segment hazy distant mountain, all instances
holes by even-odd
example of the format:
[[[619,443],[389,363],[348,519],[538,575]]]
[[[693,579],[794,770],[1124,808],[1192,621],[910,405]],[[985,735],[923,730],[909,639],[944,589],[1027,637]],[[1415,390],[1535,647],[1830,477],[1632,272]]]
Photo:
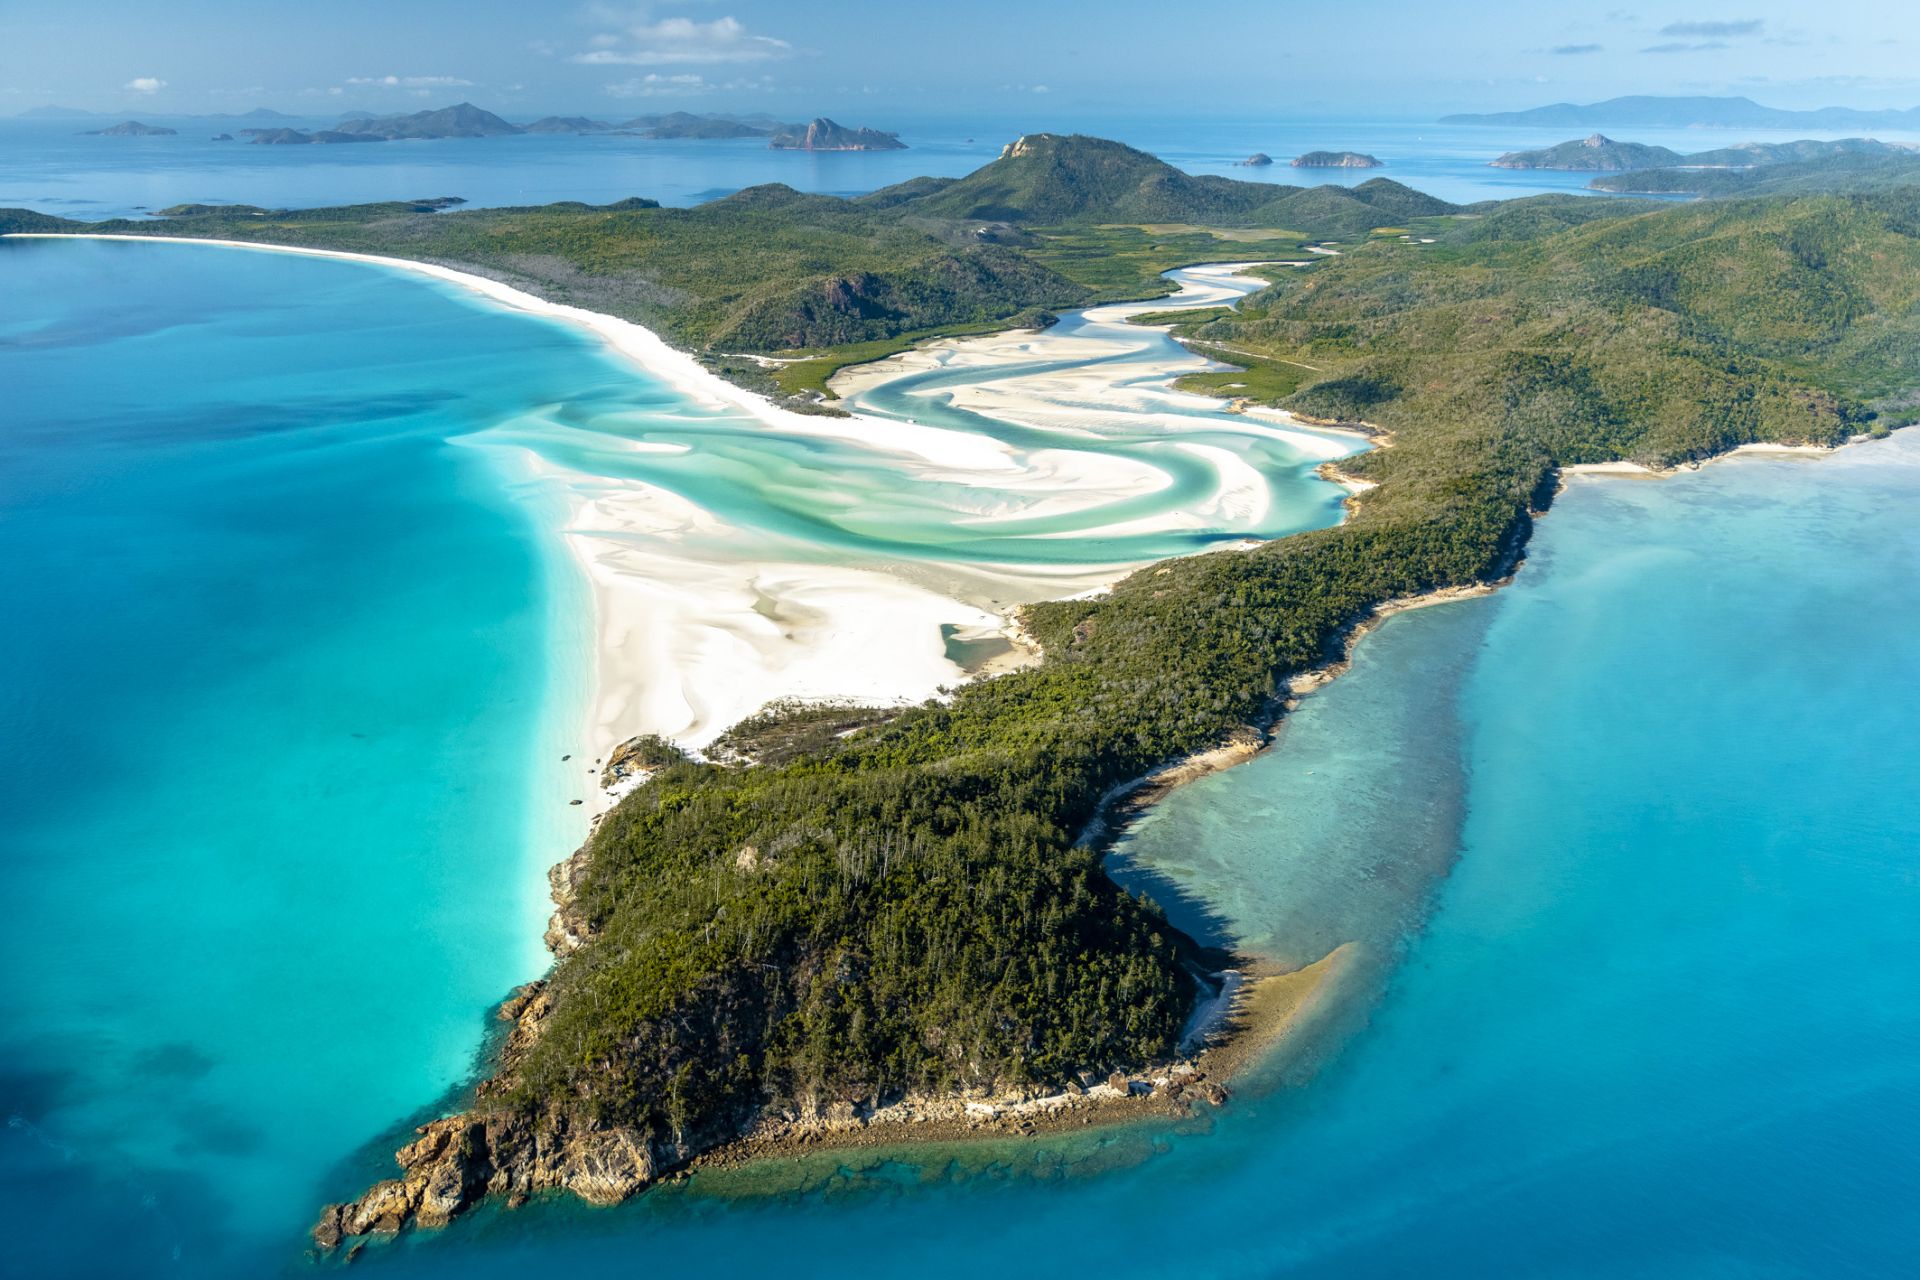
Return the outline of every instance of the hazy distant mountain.
[[[1862,138],[1765,143],[1750,142],[1685,155],[1663,147],[1615,141],[1598,133],[1585,138],[1538,150],[1509,153],[1490,163],[1499,168],[1586,171],[1627,175],[1592,182],[1594,188],[1608,191],[1654,193],[1701,192],[1719,193],[1729,183],[1694,179],[1676,175],[1713,171],[1745,171],[1791,164],[1818,163],[1841,157],[1861,157],[1868,168],[1876,157],[1910,161],[1916,157],[1916,146]],[[1641,175],[1658,175],[1641,182]]]
[[[45,105],[19,112],[17,118],[25,119],[75,119],[96,117],[101,113],[70,108],[54,105]]]
[[[1562,103],[1521,111],[1455,114],[1443,117],[1441,123],[1486,126],[1596,128],[1601,126],[1836,129],[1851,128],[1920,128],[1920,107],[1907,110],[1862,110],[1834,107],[1803,111],[1765,107],[1745,97],[1684,97],[1626,96],[1586,105]]]
[[[905,149],[906,144],[900,142],[897,133],[874,130],[869,128],[849,129],[825,117],[817,117],[803,127],[795,126],[771,136],[769,147],[773,149],[793,149],[813,151],[873,151]]]
[[[581,116],[547,116],[522,126],[523,131],[529,133],[572,133],[579,134],[610,131],[618,126],[610,123]]]
[[[1598,132],[1583,139],[1566,142],[1546,149],[1506,153],[1491,162],[1491,166],[1504,169],[1590,171],[1614,172],[1674,165],[1684,162],[1681,154],[1667,148],[1629,142],[1618,142]]]
[[[252,128],[239,131],[253,144],[274,145],[312,145],[383,142],[389,140],[379,134],[333,130],[304,131],[290,128]]]
[[[194,119],[219,120],[293,120],[301,117],[262,107],[257,107],[243,113],[216,113],[190,117]]]
[[[642,116],[626,122],[622,128],[641,131],[644,136],[655,139],[722,139],[752,137],[770,137],[783,131],[798,130],[804,127],[786,123],[764,115],[745,117],[716,114],[695,114],[678,111],[661,115]]]
[[[172,136],[178,131],[169,127],[150,126],[136,120],[129,120],[117,125],[98,130],[87,131],[80,136],[125,137]]]
[[[387,140],[483,137],[517,134],[525,131],[500,117],[467,102],[450,107],[407,114],[386,116],[354,115],[340,121],[336,127],[337,132],[368,134]]]

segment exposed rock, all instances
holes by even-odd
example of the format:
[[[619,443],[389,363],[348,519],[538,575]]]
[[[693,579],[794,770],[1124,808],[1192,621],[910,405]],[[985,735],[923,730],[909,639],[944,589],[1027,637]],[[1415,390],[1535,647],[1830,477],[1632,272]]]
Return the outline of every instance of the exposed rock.
[[[645,1136],[628,1129],[575,1130],[565,1118],[507,1112],[457,1116],[432,1122],[417,1129],[419,1137],[396,1154],[403,1176],[376,1184],[354,1202],[326,1206],[311,1233],[316,1246],[329,1251],[352,1237],[396,1233],[410,1226],[442,1227],[488,1194],[500,1194],[521,1202],[540,1191],[564,1189],[596,1205],[614,1205],[641,1191],[654,1180],[662,1158]],[[671,1146],[666,1158],[678,1160],[684,1153]]]
[[[600,775],[601,786],[618,797],[644,783],[654,770],[687,760],[686,753],[669,740],[654,734],[645,734],[630,738],[616,746],[609,755]]]
[[[849,129],[825,117],[818,117],[807,123],[803,132],[796,129],[777,133],[769,141],[769,149],[793,149],[813,151],[873,151],[906,149],[897,134],[867,128]]]
[[[643,1189],[654,1177],[657,1166],[653,1150],[645,1139],[629,1130],[610,1130],[585,1136],[566,1150],[563,1166],[566,1170],[563,1186],[592,1204],[607,1205],[621,1202]]]
[[[1256,152],[1240,163],[1246,167],[1262,167],[1271,165],[1273,161],[1270,156],[1262,152]]]

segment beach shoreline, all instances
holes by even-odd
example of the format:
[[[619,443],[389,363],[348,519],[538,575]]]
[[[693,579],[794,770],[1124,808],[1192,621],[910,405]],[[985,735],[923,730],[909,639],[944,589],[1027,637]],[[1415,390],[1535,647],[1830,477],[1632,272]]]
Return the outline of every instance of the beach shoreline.
[[[621,742],[655,732],[697,752],[735,722],[783,698],[911,706],[976,674],[950,658],[940,640],[943,632],[1006,638],[1010,652],[981,670],[992,675],[1031,661],[1012,615],[1026,601],[1095,591],[1137,568],[1133,562],[1044,568],[934,561],[878,567],[789,557],[695,556],[688,535],[728,532],[709,512],[657,486],[568,471],[526,448],[517,473],[552,491],[567,510],[558,532],[591,593],[593,685],[570,766],[593,775]],[[1012,451],[958,431],[868,415],[825,417],[798,413],[727,381],[641,324],[547,300],[495,279],[435,263],[338,250],[173,236],[18,233],[27,239],[82,239],[240,249],[360,263],[426,277],[499,306],[589,332],[614,355],[708,408],[742,413],[772,431],[857,445],[899,458],[902,466],[961,485],[1003,483],[1016,490],[1065,485],[1067,504],[1151,493],[1154,479],[1118,460],[1087,456],[1014,460]],[[589,779],[576,784],[574,799],[593,816],[619,799]],[[461,442],[488,447],[483,434]]]

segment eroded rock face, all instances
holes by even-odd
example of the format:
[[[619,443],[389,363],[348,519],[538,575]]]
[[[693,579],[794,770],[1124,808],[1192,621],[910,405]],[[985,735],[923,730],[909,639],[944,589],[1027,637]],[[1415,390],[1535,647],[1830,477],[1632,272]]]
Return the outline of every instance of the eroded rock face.
[[[653,1180],[656,1170],[655,1156],[650,1144],[629,1130],[609,1130],[584,1136],[570,1143],[563,1163],[566,1173],[564,1185],[570,1191],[593,1204],[608,1205],[621,1202],[642,1190]]]
[[[662,1158],[648,1138],[629,1129],[570,1130],[565,1119],[504,1112],[498,1114],[457,1116],[432,1122],[417,1129],[419,1137],[396,1154],[403,1176],[373,1185],[356,1201],[326,1206],[312,1233],[316,1246],[329,1251],[353,1236],[396,1233],[410,1226],[441,1227],[488,1195],[504,1195],[515,1203],[541,1191],[564,1189],[596,1205],[618,1204],[645,1189],[656,1177]]]

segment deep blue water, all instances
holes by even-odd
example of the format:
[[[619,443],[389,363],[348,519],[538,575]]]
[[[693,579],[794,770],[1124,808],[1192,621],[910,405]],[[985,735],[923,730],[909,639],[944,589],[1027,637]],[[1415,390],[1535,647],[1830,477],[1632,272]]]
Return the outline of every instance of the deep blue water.
[[[1346,944],[1345,1012],[1284,1062],[1286,1088],[1246,1091],[1206,1126],[909,1158],[873,1167],[757,1170],[811,1189],[733,1200],[742,1180],[706,1176],[609,1212],[543,1204],[374,1251],[372,1274],[481,1277],[573,1266],[613,1274],[792,1274],[1326,1276],[1911,1275],[1912,1193],[1920,1174],[1920,951],[1914,946],[1920,818],[1908,783],[1920,728],[1920,441],[1903,436],[1819,461],[1742,459],[1662,482],[1580,480],[1542,523],[1519,581],[1496,596],[1395,617],[1362,643],[1352,672],[1303,704],[1275,753],[1176,793],[1119,851],[1127,872],[1181,888],[1182,907],[1281,963],[1304,964]],[[546,490],[517,482],[504,453],[466,444],[532,404],[684,414],[685,406],[562,327],[509,315],[383,270],[200,248],[12,242],[0,247],[0,581],[11,621],[0,632],[0,884],[5,890],[0,1217],[8,1275],[253,1275],[295,1268],[311,1207],[378,1172],[381,1134],[465,1078],[487,1004],[538,967],[539,871],[575,834],[558,770],[576,729],[584,601],[552,542]]]
[[[639,195],[677,206],[696,204],[754,184],[780,182],[807,191],[851,196],[920,175],[960,176],[993,159],[1004,145],[1025,132],[1083,132],[1127,142],[1190,172],[1278,183],[1356,183],[1382,175],[1450,200],[1463,202],[1585,188],[1589,175],[1490,169],[1486,163],[1503,152],[1565,142],[1568,131],[1443,126],[1420,121],[1271,118],[1193,118],[1085,113],[1038,106],[1028,114],[877,118],[867,123],[901,132],[908,150],[876,153],[772,152],[762,140],[650,140],[633,137],[542,135],[324,146],[268,146],[209,140],[235,123],[148,117],[146,123],[177,126],[178,137],[104,138],[79,136],[105,121],[0,119],[0,207],[19,206],[81,219],[132,216],[186,201],[296,207],[453,195],[479,205],[536,204],[565,199],[604,203]],[[1786,133],[1725,134],[1695,130],[1633,130],[1632,140],[1690,151],[1747,140],[1780,141],[1802,135]],[[1315,149],[1363,150],[1386,163],[1376,170],[1295,170],[1286,161]],[[1237,163],[1260,151],[1278,161],[1270,168],[1246,168]]]

